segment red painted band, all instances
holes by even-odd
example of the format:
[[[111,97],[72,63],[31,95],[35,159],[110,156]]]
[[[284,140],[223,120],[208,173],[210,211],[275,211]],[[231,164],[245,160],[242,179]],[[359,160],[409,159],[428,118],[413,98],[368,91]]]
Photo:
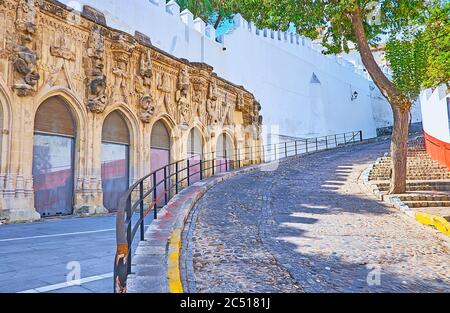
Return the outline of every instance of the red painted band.
[[[450,170],[450,143],[445,142],[438,139],[428,134],[424,131],[425,146],[427,151],[431,158],[437,161],[441,164],[445,166]]]

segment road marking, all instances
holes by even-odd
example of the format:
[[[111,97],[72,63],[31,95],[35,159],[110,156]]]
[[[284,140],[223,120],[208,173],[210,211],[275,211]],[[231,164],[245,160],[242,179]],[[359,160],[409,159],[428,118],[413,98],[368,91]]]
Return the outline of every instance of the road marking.
[[[98,275],[82,278],[83,279],[73,281],[49,285],[37,288],[30,289],[18,292],[19,293],[42,293],[57,290],[66,288],[74,286],[80,286],[83,284],[95,281],[97,281],[113,277],[113,273],[111,272],[112,273],[101,274],[103,275]]]
[[[106,232],[113,231],[117,230],[114,228],[110,228],[112,229],[105,229],[92,231],[76,232],[68,233],[64,233],[48,235],[33,236],[27,237],[20,237],[4,239],[0,239],[0,242],[16,241],[21,240],[25,240],[42,238],[59,237],[65,236],[80,235],[95,233]]]
[[[48,235],[33,236],[27,237],[18,237],[14,238],[0,239],[0,242],[5,242],[14,241],[25,240],[42,238],[59,237],[65,236],[80,235],[96,233],[105,232],[115,231],[116,229],[117,228],[113,228],[109,229],[106,229],[91,231],[78,232],[64,233]],[[150,225],[144,225],[145,229],[146,228]]]
[[[173,230],[171,235],[169,239],[168,267],[168,273],[169,293],[183,293],[183,290],[181,280],[179,263],[181,244],[181,231],[178,227],[177,229]]]

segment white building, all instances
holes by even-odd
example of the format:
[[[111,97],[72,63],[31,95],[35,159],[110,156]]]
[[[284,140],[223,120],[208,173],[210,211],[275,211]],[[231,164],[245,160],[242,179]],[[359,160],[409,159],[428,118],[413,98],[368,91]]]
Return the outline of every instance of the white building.
[[[217,74],[251,91],[261,103],[265,127],[271,132],[279,128],[279,134],[294,137],[306,137],[362,130],[364,139],[376,136],[376,129],[392,123],[391,111],[388,104],[368,78],[367,73],[344,58],[337,56],[325,56],[320,53],[320,47],[312,43],[309,39],[292,34],[264,29],[259,31],[253,24],[246,21],[239,15],[235,17],[235,28],[221,38],[221,44],[215,40],[215,30],[199,19],[194,19],[192,13],[186,10],[180,13],[179,5],[175,1],[155,0],[130,0],[126,1],[112,0],[59,0],[81,11],[83,5],[89,5],[103,12],[109,26],[133,34],[138,31],[149,36],[154,46],[178,57],[197,62],[204,62],[212,66]],[[351,97],[357,93],[357,97]]]

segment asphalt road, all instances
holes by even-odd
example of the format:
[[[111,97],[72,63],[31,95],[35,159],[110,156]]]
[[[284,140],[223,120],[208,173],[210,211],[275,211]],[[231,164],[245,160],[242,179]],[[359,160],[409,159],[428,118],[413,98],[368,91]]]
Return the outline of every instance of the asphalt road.
[[[114,256],[116,247],[115,236],[115,215],[98,217],[47,219],[39,222],[23,224],[0,225],[0,292],[33,292],[108,293],[113,291],[113,281],[112,277]],[[71,285],[67,282],[67,278],[80,279],[80,285]],[[76,275],[78,268],[80,275]]]

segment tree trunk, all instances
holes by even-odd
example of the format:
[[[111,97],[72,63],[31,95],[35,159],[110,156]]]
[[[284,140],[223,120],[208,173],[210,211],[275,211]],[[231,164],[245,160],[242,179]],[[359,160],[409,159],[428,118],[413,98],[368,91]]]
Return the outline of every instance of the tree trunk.
[[[391,182],[390,193],[404,193],[406,190],[407,156],[407,147],[409,122],[409,112],[411,105],[410,101],[401,95],[400,91],[396,87],[386,76],[375,61],[366,36],[363,22],[360,10],[356,9],[355,11],[349,13],[349,17],[351,21],[359,51],[362,61],[373,80],[381,92],[390,104],[393,111],[394,118],[393,133],[391,139],[391,155],[392,159],[391,170]]]
[[[403,110],[397,106],[393,106],[394,123],[393,132],[391,138],[391,184],[389,194],[400,194],[406,192],[407,168],[408,135],[409,123],[409,110]]]
[[[214,25],[214,29],[218,30],[217,29],[220,25],[221,22],[223,18],[222,15],[219,14],[217,19]]]

